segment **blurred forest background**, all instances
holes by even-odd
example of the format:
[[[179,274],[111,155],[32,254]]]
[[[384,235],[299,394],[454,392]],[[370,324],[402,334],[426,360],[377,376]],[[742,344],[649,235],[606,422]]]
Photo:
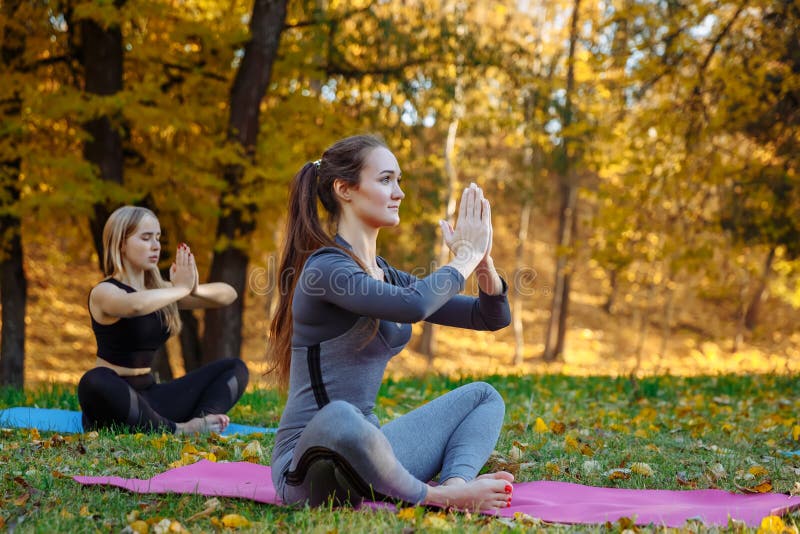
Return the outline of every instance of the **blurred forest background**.
[[[406,179],[400,227],[382,232],[379,252],[397,266],[421,274],[446,260],[436,222],[452,216],[461,187],[477,181],[493,204],[496,264],[509,282],[514,324],[498,333],[474,333],[416,325],[413,343],[389,368],[394,373],[561,372],[583,374],[762,372],[796,372],[800,367],[800,167],[800,3],[796,0],[382,0],[2,0],[0,11],[0,206],[2,330],[1,383],[75,382],[93,363],[95,347],[86,307],[88,291],[99,279],[100,231],[109,212],[123,203],[146,205],[158,213],[164,234],[163,269],[182,240],[193,246],[204,279],[231,282],[242,297],[236,305],[206,314],[183,312],[184,330],[158,359],[162,379],[218,357],[242,356],[255,372],[265,369],[266,331],[274,301],[276,251],[285,222],[288,183],[296,171],[339,137],[362,132],[381,133],[397,156]]]

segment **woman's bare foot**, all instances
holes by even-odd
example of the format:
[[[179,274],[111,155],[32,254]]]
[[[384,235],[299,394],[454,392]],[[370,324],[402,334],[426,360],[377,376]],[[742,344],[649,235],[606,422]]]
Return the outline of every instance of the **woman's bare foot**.
[[[490,478],[497,479],[501,479],[511,483],[513,483],[514,479],[514,475],[512,473],[505,471],[497,471],[499,472],[487,473],[479,476],[475,479]]]
[[[226,429],[230,421],[228,416],[224,414],[211,414],[206,416],[194,418],[186,422],[176,424],[176,434],[183,434],[206,433],[211,432],[220,433]]]
[[[439,486],[429,486],[427,496],[423,504],[431,504],[441,506],[451,506],[459,509],[477,511],[505,508],[510,506],[511,498],[513,475],[506,472],[499,472],[482,475],[468,483],[458,477],[449,479]]]

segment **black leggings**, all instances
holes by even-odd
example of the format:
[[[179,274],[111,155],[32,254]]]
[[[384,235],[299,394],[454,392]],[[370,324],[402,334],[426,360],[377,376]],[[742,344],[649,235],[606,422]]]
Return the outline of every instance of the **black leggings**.
[[[83,415],[84,430],[115,426],[125,428],[132,432],[168,431],[175,433],[177,423],[211,414],[224,414],[233,407],[245,390],[249,375],[246,365],[240,359],[226,359],[213,362],[168,383],[156,384],[152,374],[124,377],[107,367],[96,367],[84,374],[78,386],[78,396]]]

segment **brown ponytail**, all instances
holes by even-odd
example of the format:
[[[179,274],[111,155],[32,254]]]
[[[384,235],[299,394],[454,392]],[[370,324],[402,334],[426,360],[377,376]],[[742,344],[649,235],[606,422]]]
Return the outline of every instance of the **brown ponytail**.
[[[357,135],[340,140],[327,149],[318,162],[306,163],[294,177],[290,185],[289,210],[278,276],[279,302],[269,330],[268,357],[272,364],[270,372],[277,371],[277,383],[283,389],[288,387],[291,356],[292,322],[292,305],[293,295],[298,276],[309,256],[316,250],[323,247],[336,247],[345,251],[364,269],[362,262],[348,250],[338,245],[329,233],[325,231],[319,216],[318,201],[327,213],[329,222],[335,226],[340,213],[340,206],[333,189],[333,182],[338,179],[357,187],[364,161],[372,149],[387,146],[383,140],[374,135]]]

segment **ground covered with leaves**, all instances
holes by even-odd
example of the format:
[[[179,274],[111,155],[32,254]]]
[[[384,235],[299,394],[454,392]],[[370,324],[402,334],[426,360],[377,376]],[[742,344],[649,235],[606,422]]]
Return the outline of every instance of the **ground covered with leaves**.
[[[667,489],[717,488],[735,492],[800,493],[800,457],[784,454],[800,449],[800,399],[795,376],[652,377],[643,379],[542,375],[536,376],[487,378],[506,398],[507,410],[503,433],[487,468],[512,470],[519,481],[556,480],[608,487]],[[106,432],[66,435],[15,429],[0,430],[0,528],[23,532],[211,532],[223,530],[341,532],[439,530],[496,532],[531,530],[619,532],[643,529],[624,519],[612,524],[589,526],[550,525],[522,516],[513,520],[416,508],[375,512],[328,509],[296,509],[265,505],[244,500],[185,495],[139,495],[108,487],[82,487],[70,478],[76,474],[149,478],[172,467],[200,460],[268,462],[274,436],[268,434],[226,439],[218,436],[177,437],[170,435],[117,434]],[[386,381],[379,396],[378,415],[385,422],[465,382],[434,377],[420,380]],[[234,422],[276,427],[284,401],[271,390],[249,391],[231,413]],[[78,409],[74,388],[52,385],[32,391],[0,390],[0,408],[26,405],[47,408]],[[764,523],[776,532],[797,532],[800,513]],[[687,524],[688,531],[707,531],[701,524]],[[744,530],[733,523],[724,531]]]

